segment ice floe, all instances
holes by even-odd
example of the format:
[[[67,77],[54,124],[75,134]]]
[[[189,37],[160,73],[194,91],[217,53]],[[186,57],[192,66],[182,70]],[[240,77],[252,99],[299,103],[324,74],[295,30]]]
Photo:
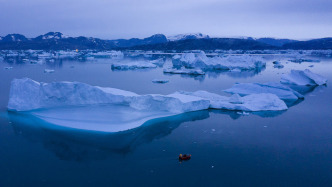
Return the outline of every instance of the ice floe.
[[[324,77],[320,75],[314,73],[307,69],[303,70],[305,71],[297,70],[291,70],[290,74],[286,74],[282,75],[281,80],[280,82],[284,84],[302,85],[306,86],[319,85],[323,85],[327,83],[327,79]]]

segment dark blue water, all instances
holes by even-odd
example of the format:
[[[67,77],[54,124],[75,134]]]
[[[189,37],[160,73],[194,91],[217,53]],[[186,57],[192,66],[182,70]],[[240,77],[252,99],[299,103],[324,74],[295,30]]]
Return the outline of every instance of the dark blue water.
[[[285,64],[285,69],[274,69],[270,58],[268,62],[267,68],[259,72],[232,73],[226,72],[212,72],[203,77],[192,77],[176,75],[165,75],[160,68],[150,70],[130,71],[112,71],[107,60],[93,62],[59,61],[42,65],[16,64],[0,63],[0,94],[0,186],[184,186],[328,186],[332,186],[332,91],[330,84],[332,77],[332,59],[321,59],[320,63]],[[38,81],[48,82],[55,81],[78,81],[94,85],[117,88],[132,91],[140,94],[151,93],[167,94],[179,90],[193,91],[204,90],[221,94],[223,90],[230,87],[236,82],[278,82],[282,73],[287,73],[291,69],[305,69],[312,64],[316,65],[311,70],[328,78],[328,85],[305,91],[305,100],[291,107],[286,112],[268,113],[256,113],[244,116],[234,112],[215,110],[193,112],[150,121],[139,128],[119,133],[98,133],[50,128],[41,125],[37,119],[27,118],[23,115],[6,111],[9,93],[10,81],[14,78],[28,77]],[[192,153],[192,160],[180,163],[177,158],[180,153]],[[171,80],[166,84],[152,84],[151,79],[164,78]],[[47,75],[43,72],[45,68],[55,68],[55,73]],[[13,66],[12,70],[4,70],[5,66]]]

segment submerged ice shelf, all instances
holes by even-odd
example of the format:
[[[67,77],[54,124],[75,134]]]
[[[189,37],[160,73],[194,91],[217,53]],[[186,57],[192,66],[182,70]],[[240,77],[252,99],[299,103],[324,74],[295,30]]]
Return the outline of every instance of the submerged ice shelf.
[[[149,120],[178,114],[187,112],[203,110],[211,108],[216,109],[251,111],[279,111],[288,109],[286,105],[277,95],[264,93],[258,94],[250,94],[244,97],[237,95],[229,97],[207,92],[208,91],[186,92],[181,91],[166,95],[155,94],[139,95],[132,92],[111,88],[104,88],[77,82],[64,82],[42,83],[37,82],[28,78],[22,79],[14,79],[11,84],[10,94],[8,106],[8,110],[28,113],[42,120],[55,125],[81,129],[111,132],[116,132],[138,127]],[[96,110],[95,115],[109,114],[111,118],[115,118],[117,120],[110,119],[99,121],[89,121],[88,116],[83,113],[88,112],[89,108],[79,108],[87,106],[95,107],[102,106],[107,110]],[[64,111],[69,111],[71,108],[78,108],[77,112],[70,115]]]

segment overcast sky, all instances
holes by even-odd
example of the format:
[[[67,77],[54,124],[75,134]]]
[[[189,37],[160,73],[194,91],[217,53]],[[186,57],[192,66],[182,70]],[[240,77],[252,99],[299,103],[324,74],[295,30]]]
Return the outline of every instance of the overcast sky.
[[[324,37],[332,37],[332,0],[69,0],[0,0],[0,36],[12,33],[20,33],[32,38],[50,31],[58,31],[70,36],[91,36],[105,39],[128,38],[136,37],[140,38],[147,37],[153,34],[160,33],[167,35],[186,33],[195,33],[199,32],[215,37],[235,37],[242,36],[305,39]]]

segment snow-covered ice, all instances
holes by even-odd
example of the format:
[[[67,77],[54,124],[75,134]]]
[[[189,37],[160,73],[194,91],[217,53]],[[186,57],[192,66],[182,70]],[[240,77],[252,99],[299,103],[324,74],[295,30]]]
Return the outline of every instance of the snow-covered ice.
[[[104,58],[120,59],[123,59],[124,57],[124,56],[123,52],[119,51],[100,51],[98,52],[91,52],[86,55],[89,57]]]
[[[155,68],[158,66],[148,61],[137,60],[135,61],[124,61],[116,62],[112,63],[111,67],[112,69],[125,70],[140,69],[151,68]]]
[[[273,94],[267,93],[256,94],[252,94],[242,97],[238,95],[234,95],[230,97],[218,95],[219,94],[212,93],[205,91],[198,91],[194,92],[180,92],[181,94],[190,95],[210,100],[210,108],[215,109],[237,110],[246,111],[274,111],[287,110],[288,108],[284,102],[277,96]]]
[[[269,93],[277,95],[280,99],[285,100],[295,100],[302,99],[305,97],[304,96],[288,87],[279,83],[264,83],[266,84],[258,83],[237,83],[230,88],[225,90],[225,92],[234,94],[236,93],[242,96],[251,95],[249,94],[254,94]]]
[[[117,104],[126,105],[139,110],[162,110],[177,113],[187,112],[191,111],[207,109],[209,105],[209,101],[204,99],[192,96],[190,97],[177,93],[166,95],[153,94],[141,95],[132,92],[111,88],[105,88],[77,82],[62,82],[40,83],[28,78],[22,79],[14,79],[11,84],[8,108],[9,110],[24,111],[46,108],[50,108],[68,106],[94,105],[99,104]]]
[[[180,55],[175,55],[172,60],[173,66],[179,68],[179,67],[192,68],[198,68],[204,70],[230,70],[237,69],[242,70],[259,69],[265,67],[266,64],[261,57],[246,55],[238,55],[234,56],[230,55],[225,57],[214,57],[210,58],[206,56],[206,55],[202,50],[201,52],[197,54],[191,53],[187,53]]]
[[[280,82],[284,84],[303,85],[307,86],[318,85],[323,85],[327,83],[327,79],[324,77],[320,75],[314,73],[307,69],[303,70],[305,71],[297,70],[291,70],[290,74],[286,74],[282,75],[281,80]]]
[[[231,88],[225,91],[235,93],[230,96],[224,96],[217,94],[204,91],[189,92],[181,91],[166,95],[154,94],[139,95],[133,92],[111,88],[98,87],[78,82],[57,82],[47,83],[37,82],[28,78],[14,79],[11,84],[9,100],[7,108],[11,111],[24,111],[51,124],[80,129],[112,132],[116,132],[130,129],[138,127],[149,120],[194,111],[212,109],[236,110],[249,112],[266,111],[280,111],[289,109],[282,99],[294,99],[303,98],[303,96],[293,90],[278,83],[261,84],[255,83],[236,84]],[[90,108],[94,108],[94,115],[111,113],[112,116],[119,116],[119,119],[113,119],[94,121],[89,121]]]

